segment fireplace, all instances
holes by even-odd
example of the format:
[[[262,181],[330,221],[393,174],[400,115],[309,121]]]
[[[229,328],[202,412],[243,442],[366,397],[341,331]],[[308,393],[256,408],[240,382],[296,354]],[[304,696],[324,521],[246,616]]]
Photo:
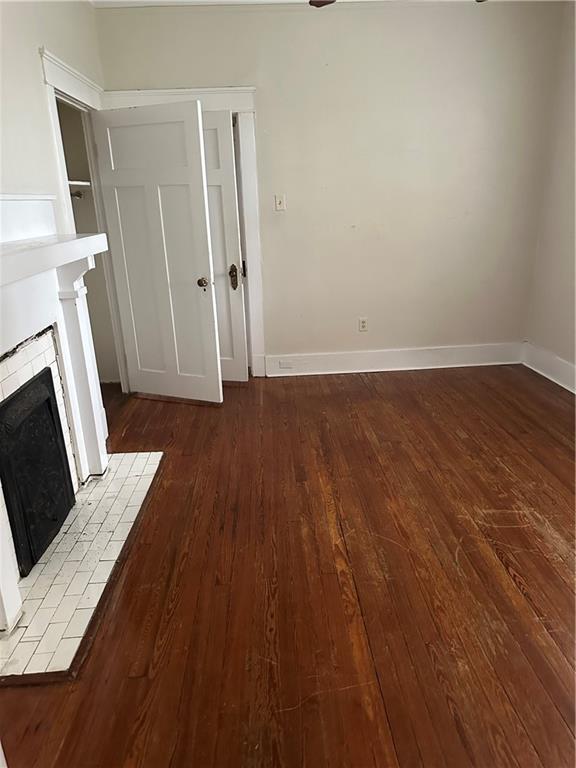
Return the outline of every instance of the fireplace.
[[[0,426],[0,632],[10,632],[18,624],[26,591],[19,588],[20,575],[26,573],[55,534],[71,502],[70,479],[74,490],[92,475],[103,475],[108,464],[106,445],[107,430],[91,333],[83,275],[95,266],[94,257],[108,250],[106,234],[81,235],[57,234],[55,203],[51,196],[17,195],[0,195],[0,405],[8,399]],[[43,393],[32,398],[39,409],[30,425],[24,427],[23,417],[12,410],[12,396],[46,368],[50,367],[56,398],[56,409],[47,376],[43,378]],[[46,436],[34,443],[32,456],[21,455],[6,443],[18,430],[29,430]],[[61,433],[63,433],[67,462],[62,469]],[[43,454],[44,441],[53,441],[49,457]],[[60,222],[63,231],[73,231],[73,223],[64,220]],[[47,458],[58,460],[59,468],[46,464]],[[18,555],[14,543],[15,537],[18,541]]]
[[[40,558],[61,527],[74,502],[74,493],[51,369],[46,367],[0,403],[0,479],[4,495],[20,573],[24,577]]]

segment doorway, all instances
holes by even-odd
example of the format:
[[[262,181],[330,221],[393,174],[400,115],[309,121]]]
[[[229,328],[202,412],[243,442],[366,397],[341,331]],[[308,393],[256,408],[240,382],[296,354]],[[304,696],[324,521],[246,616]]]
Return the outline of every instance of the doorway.
[[[205,112],[202,133],[203,171],[209,218],[208,238],[213,272],[216,344],[219,359],[218,388],[221,394],[221,381],[246,381],[248,377],[248,327],[245,304],[246,257],[243,253],[244,228],[240,226],[239,208],[242,191],[237,180],[239,156],[235,116],[228,110]],[[158,314],[141,336],[137,350],[132,329],[150,320],[151,283],[142,291],[141,269],[132,263],[133,278],[127,290],[119,289],[122,342],[127,358],[127,390],[220,401],[221,397],[213,387],[212,395],[206,396],[206,388],[193,389],[174,385],[180,371],[164,377],[160,383],[149,384],[152,377],[139,377],[140,359],[162,319]],[[103,215],[98,216],[95,201],[95,183],[91,176],[85,114],[70,104],[57,100],[57,109],[76,233],[96,232]],[[109,299],[109,288],[102,258],[98,258],[96,268],[87,274],[88,301],[100,381],[109,382],[123,380],[118,358],[118,346]],[[125,244],[131,233],[142,232],[148,223],[141,217],[139,221],[114,222],[118,212],[118,190],[114,189],[115,198],[105,212],[117,291],[129,273]],[[176,351],[176,369],[187,353],[190,357],[198,345],[193,315],[184,316],[180,312],[180,330],[188,323],[188,337],[163,333],[164,352]],[[98,125],[129,110],[99,110],[91,115],[98,135]],[[175,327],[178,318],[174,310],[174,296],[170,295],[171,310],[165,325]],[[127,314],[127,307],[134,307],[139,303],[145,309],[139,318]],[[137,250],[140,258],[154,238],[148,237],[139,243]],[[167,261],[166,240],[164,236],[163,253],[159,254],[159,261]],[[190,293],[181,306],[190,307],[195,297]],[[180,227],[178,249],[186,248]],[[142,147],[143,155],[155,151],[155,146]],[[169,210],[173,213],[179,202],[173,198]],[[106,208],[106,182],[101,187]],[[206,321],[202,325],[202,333],[207,334]],[[144,271],[153,264],[150,260],[147,265],[142,264]],[[106,172],[101,166],[99,175],[101,179]],[[101,165],[105,150],[97,158]],[[188,345],[188,351],[183,352],[183,344]],[[165,227],[165,216],[160,226]],[[154,250],[149,256],[156,258]]]
[[[211,87],[174,89],[107,91],[42,46],[39,52],[42,64],[43,80],[48,104],[59,190],[55,203],[55,213],[59,232],[73,234],[76,230],[57,105],[60,100],[80,112],[92,185],[91,190],[96,212],[97,231],[109,232],[102,199],[102,188],[95,156],[95,145],[91,117],[105,110],[197,100],[202,104],[202,114],[225,110],[238,119],[235,129],[238,197],[242,245],[246,332],[248,344],[248,368],[251,376],[265,376],[265,358],[262,261],[256,143],[256,89],[252,86]],[[120,320],[120,304],[109,251],[97,257],[103,268],[120,383],[124,392],[136,391],[128,378],[125,347]]]
[[[57,98],[57,110],[65,159],[69,193],[71,201],[75,227],[77,234],[87,234],[99,231],[95,201],[95,191],[91,174],[81,110]],[[87,300],[99,377],[101,383],[120,382],[121,378],[114,340],[114,334],[103,259],[98,256],[95,261],[95,268],[85,274],[84,279],[87,289]]]

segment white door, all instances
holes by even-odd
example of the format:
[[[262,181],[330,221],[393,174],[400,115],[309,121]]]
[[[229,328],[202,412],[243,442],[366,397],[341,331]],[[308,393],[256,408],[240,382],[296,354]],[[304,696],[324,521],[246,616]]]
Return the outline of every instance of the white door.
[[[203,113],[203,124],[212,249],[219,334],[219,342],[222,377],[224,381],[248,381],[248,369],[246,325],[244,306],[243,265],[241,252],[232,117],[230,111],[209,111]]]
[[[198,100],[151,106],[99,111],[92,114],[114,273],[117,286],[130,387],[131,391],[217,402],[223,402],[208,207],[201,108]]]

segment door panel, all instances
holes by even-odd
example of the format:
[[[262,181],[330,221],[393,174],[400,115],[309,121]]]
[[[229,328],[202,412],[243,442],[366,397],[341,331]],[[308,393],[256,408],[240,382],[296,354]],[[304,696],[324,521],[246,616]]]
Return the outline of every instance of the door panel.
[[[127,109],[107,110],[94,113],[93,120],[114,271],[117,284],[130,383],[132,391],[218,402],[222,401],[221,377],[204,152],[202,121],[199,101]],[[199,287],[198,280],[206,277],[206,287]]]
[[[165,371],[165,365],[159,312],[152,266],[152,257],[149,240],[141,223],[147,220],[145,187],[128,187],[116,190],[116,202],[118,219],[121,223],[121,231],[127,281],[132,311],[136,351],[139,367],[151,371]]]
[[[210,111],[203,114],[203,121],[212,249],[214,267],[215,287],[219,334],[219,342],[222,376],[225,381],[246,381],[248,377],[248,367],[244,291],[242,276],[242,258],[240,242],[235,163],[231,113],[227,111]],[[233,264],[238,272],[238,287],[233,290],[228,271]]]
[[[188,167],[185,136],[185,123],[166,122],[154,124],[149,124],[122,126],[111,126],[108,132],[112,167],[115,170],[129,170],[146,168],[151,169],[162,169],[174,167]]]

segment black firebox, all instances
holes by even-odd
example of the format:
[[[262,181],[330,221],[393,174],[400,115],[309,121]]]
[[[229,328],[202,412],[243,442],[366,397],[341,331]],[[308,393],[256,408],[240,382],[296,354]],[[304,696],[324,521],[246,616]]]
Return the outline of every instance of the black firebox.
[[[0,404],[0,477],[13,536],[20,573],[25,577],[40,558],[61,527],[74,502],[74,493],[50,368],[45,368]]]

